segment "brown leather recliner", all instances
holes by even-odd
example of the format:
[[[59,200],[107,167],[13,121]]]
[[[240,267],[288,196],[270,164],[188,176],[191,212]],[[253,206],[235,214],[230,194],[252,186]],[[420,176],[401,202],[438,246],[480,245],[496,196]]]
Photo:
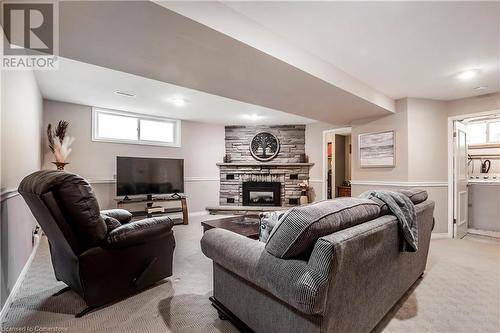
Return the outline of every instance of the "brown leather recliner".
[[[174,223],[167,217],[149,218],[131,223],[132,214],[124,210],[116,209],[101,212],[91,186],[80,176],[63,171],[43,170],[34,173],[24,178],[18,190],[25,200],[49,240],[52,262],[57,280],[65,282],[68,286],[54,296],[70,289],[79,294],[85,301],[88,307],[75,316],[80,317],[92,310],[113,301],[121,299],[135,293],[163,279],[172,275],[172,264],[175,241],[172,229]]]

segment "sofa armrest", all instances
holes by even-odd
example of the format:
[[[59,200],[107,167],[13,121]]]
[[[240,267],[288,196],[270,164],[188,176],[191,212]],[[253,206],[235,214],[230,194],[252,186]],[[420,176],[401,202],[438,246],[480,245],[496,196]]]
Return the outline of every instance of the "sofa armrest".
[[[289,259],[280,259],[265,251],[265,243],[245,237],[223,229],[216,229],[206,231],[201,241],[201,246],[203,253],[217,264],[247,281],[251,284],[258,286],[303,313],[308,314],[321,313],[324,309],[324,299],[328,275],[317,269],[316,263],[312,264],[305,260]]]
[[[129,223],[115,229],[109,232],[106,240],[107,244],[113,247],[126,247],[144,243],[160,238],[172,233],[173,222],[167,217],[156,217],[152,218],[149,218]]]
[[[210,259],[243,278],[250,280],[253,278],[253,273],[261,255],[265,250],[265,243],[254,240],[224,229],[214,228],[205,232],[201,240],[201,248],[203,253]]]
[[[364,314],[357,316],[355,332],[371,332],[373,328],[415,282],[425,269],[430,240],[434,205],[433,201],[426,201],[416,206],[418,229],[418,252],[402,252],[400,248],[402,237],[399,230],[397,218],[393,215],[386,215],[350,228],[325,236],[319,239],[316,245],[322,244],[332,244],[332,270],[330,274],[332,278],[328,287],[325,320],[322,324],[327,332],[353,332],[352,317],[338,314]],[[309,262],[316,261],[316,265],[321,263],[320,252],[313,253]]]
[[[117,220],[122,224],[125,224],[130,222],[132,218],[132,214],[128,211],[123,209],[110,209],[108,210],[102,210],[100,213],[109,217],[111,217]]]

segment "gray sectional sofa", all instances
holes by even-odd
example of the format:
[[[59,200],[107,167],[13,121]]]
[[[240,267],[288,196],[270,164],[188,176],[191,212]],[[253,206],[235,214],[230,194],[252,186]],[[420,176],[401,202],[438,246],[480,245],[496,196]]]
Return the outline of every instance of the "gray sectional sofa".
[[[425,270],[433,222],[434,202],[428,201],[426,192],[413,191],[407,194],[415,204],[418,224],[418,252],[401,252],[402,239],[397,219],[390,214],[382,202],[375,202],[367,199],[349,198],[325,201],[291,209],[282,216],[266,243],[244,237],[226,230],[213,229],[206,232],[201,241],[202,252],[213,260],[214,288],[212,301],[222,317],[229,317],[242,331],[270,332],[370,332],[411,286],[415,283]]]

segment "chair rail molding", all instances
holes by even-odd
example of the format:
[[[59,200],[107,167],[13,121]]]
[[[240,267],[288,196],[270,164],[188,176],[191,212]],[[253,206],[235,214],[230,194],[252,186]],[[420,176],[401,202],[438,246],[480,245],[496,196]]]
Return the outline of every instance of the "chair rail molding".
[[[6,189],[0,192],[0,202],[2,202],[6,200],[16,196],[19,195],[18,188],[19,187],[14,187],[16,188],[12,188]]]

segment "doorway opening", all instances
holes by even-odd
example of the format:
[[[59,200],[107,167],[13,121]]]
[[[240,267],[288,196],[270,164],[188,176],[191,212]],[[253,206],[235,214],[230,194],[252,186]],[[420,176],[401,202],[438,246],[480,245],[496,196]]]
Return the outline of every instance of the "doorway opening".
[[[448,195],[449,199],[448,220],[448,228],[449,236],[455,238],[462,238],[468,234],[476,234],[500,238],[500,110],[478,114],[474,114],[455,117],[450,117],[448,123],[448,153]]]
[[[340,128],[338,129],[328,130],[323,132],[323,181],[324,185],[323,194],[323,198],[328,199],[332,199],[336,197],[351,197],[351,181],[352,159],[352,143],[351,128]]]

